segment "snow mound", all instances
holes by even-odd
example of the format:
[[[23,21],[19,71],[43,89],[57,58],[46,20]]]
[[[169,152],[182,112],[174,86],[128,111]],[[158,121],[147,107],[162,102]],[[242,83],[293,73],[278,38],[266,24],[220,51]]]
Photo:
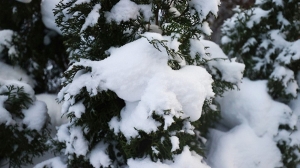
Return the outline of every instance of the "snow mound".
[[[131,19],[137,19],[137,18],[139,14],[139,6],[135,3],[129,0],[121,0],[116,4],[114,5],[110,12],[106,12],[105,15],[107,19],[108,22],[114,21],[118,23],[119,23],[122,21],[127,21]]]
[[[292,128],[296,125],[298,113],[293,113],[290,107],[282,103],[273,100],[268,93],[267,85],[267,81],[251,81],[245,77],[240,85],[238,90],[226,91],[223,96],[216,99],[220,105],[222,118],[219,125],[214,129],[210,130],[208,150],[208,163],[214,168],[251,168],[255,167],[260,168],[282,167],[281,157],[281,153],[277,145],[278,142],[283,141],[288,142],[287,145],[298,143],[299,138],[294,137],[299,135],[299,131],[295,133],[294,136],[285,130],[279,130],[279,125],[287,125]],[[300,106],[293,104],[294,109],[296,109]]]
[[[249,79],[245,78],[240,86],[239,90],[235,90],[229,91],[224,93],[223,97],[218,97],[217,100],[220,104],[222,113],[222,124],[226,125],[227,127],[232,128],[238,125],[243,124],[248,124],[255,132],[259,136],[266,134],[273,135],[277,135],[279,124],[287,124],[293,127],[297,121],[297,118],[292,113],[291,109],[286,105],[282,103],[274,101],[268,93],[267,86],[267,81],[250,81]]]
[[[247,124],[243,124],[234,128],[227,132],[223,132],[216,130],[212,130],[210,133],[210,139],[213,139],[210,143],[210,151],[208,154],[208,162],[211,167],[216,168],[271,168],[278,167],[282,166],[281,162],[281,155],[280,151],[277,147],[275,142],[267,136],[259,137],[256,134]]]
[[[46,105],[44,102],[40,101],[35,101],[32,106],[31,106],[27,109],[23,109],[22,111],[24,115],[23,123],[26,124],[29,129],[34,130],[40,131],[44,126],[48,118]]]
[[[0,62],[0,79],[5,80],[14,80],[23,82],[31,86],[31,87],[35,87],[34,86],[33,80],[26,74],[26,72],[17,66],[13,66],[15,67],[6,64],[2,62]]]

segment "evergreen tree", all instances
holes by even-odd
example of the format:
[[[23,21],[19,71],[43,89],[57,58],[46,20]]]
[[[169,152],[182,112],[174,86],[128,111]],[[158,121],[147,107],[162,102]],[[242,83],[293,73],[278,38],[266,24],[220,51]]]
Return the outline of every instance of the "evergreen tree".
[[[264,0],[262,1],[257,1],[255,7],[248,10],[243,10],[237,9],[237,14],[229,20],[227,20],[223,27],[223,36],[222,41],[223,47],[230,57],[240,57],[244,60],[246,67],[245,75],[251,79],[269,79],[269,92],[274,98],[284,100],[296,97],[298,86],[296,82],[297,78],[299,55],[298,47],[299,45],[299,31],[300,27],[299,12],[299,3],[297,0],[291,1],[278,1]]]
[[[300,4],[298,0],[284,0],[280,1],[266,0],[257,0],[253,8],[246,10],[236,8],[236,14],[230,19],[225,22],[222,29],[223,36],[222,39],[222,46],[225,52],[231,57],[238,57],[242,59],[246,65],[245,76],[253,80],[264,79],[268,79],[268,92],[274,99],[282,102],[288,104],[292,98],[295,98],[299,89],[297,81],[300,82],[299,78],[300,42],[299,38],[300,34]],[[278,145],[282,153],[284,167],[298,167],[295,165],[299,164],[299,158],[296,153],[298,153],[299,149],[296,144],[291,144],[289,138],[279,140]],[[290,131],[295,129],[283,124],[280,128]]]
[[[46,92],[57,93],[60,88],[60,79],[62,76],[62,72],[66,69],[68,62],[64,47],[62,43],[62,37],[54,30],[46,28],[42,20],[43,18],[41,11],[41,0],[33,1],[29,3],[26,3],[13,0],[8,1],[4,0],[0,0],[0,9],[2,14],[0,16],[0,30],[10,30],[13,32],[13,36],[10,42],[10,50],[5,49],[1,52],[0,57],[1,61],[11,65],[19,66],[27,72],[34,81],[34,90],[38,93]]]
[[[225,0],[221,0],[221,5],[219,9],[218,16],[217,18],[210,18],[211,28],[213,32],[213,33],[211,36],[211,40],[218,44],[220,44],[221,38],[221,27],[225,20],[233,16],[234,12],[232,9],[233,9],[237,6],[248,9],[249,8],[254,5],[255,0],[229,0],[231,1]]]
[[[35,93],[48,92],[57,92],[59,88],[60,76],[65,69],[67,61],[61,37],[58,33],[45,27],[42,21],[41,4],[40,0],[31,2],[26,0],[14,1],[0,0],[0,7],[1,12],[0,19],[0,95],[1,99],[0,108],[0,167],[22,167],[29,164],[33,164],[33,158],[41,156],[50,149],[47,142],[50,138],[49,122],[46,105],[42,102],[36,100]]]
[[[50,137],[50,131],[47,129],[48,119],[47,109],[45,103],[35,100],[34,91],[29,85],[17,80],[10,80],[0,79],[0,152],[0,166],[13,167],[13,168],[22,167],[27,164],[32,164],[32,160],[34,157],[41,156],[50,148],[46,143]]]
[[[201,156],[204,152],[201,144],[202,136],[218,117],[218,110],[213,103],[213,95],[221,95],[224,91],[240,81],[244,66],[234,61],[230,62],[218,47],[213,43],[201,39],[201,35],[210,35],[211,31],[206,20],[211,13],[217,15],[218,1],[203,2],[195,0],[189,1],[131,0],[76,0],[64,0],[59,3],[55,12],[58,24],[62,31],[72,65],[68,69],[63,80],[63,87],[58,96],[59,100],[63,102],[63,111],[71,121],[58,129],[56,144],[59,150],[64,152],[67,157],[66,164],[70,167],[122,167],[127,165],[131,167],[150,167],[159,166],[182,167],[189,163],[193,167],[208,167]],[[55,163],[45,162],[40,165],[51,167]],[[215,54],[206,52],[206,47],[211,47]],[[202,120],[198,121],[202,113]]]

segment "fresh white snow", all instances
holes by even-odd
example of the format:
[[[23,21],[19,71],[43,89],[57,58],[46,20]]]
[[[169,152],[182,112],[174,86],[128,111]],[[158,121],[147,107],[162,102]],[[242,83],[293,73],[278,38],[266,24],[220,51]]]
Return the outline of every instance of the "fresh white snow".
[[[236,90],[228,91],[222,97],[218,97],[217,100],[220,104],[222,119],[219,124],[215,129],[211,129],[208,141],[208,163],[214,168],[238,168],[242,167],[249,168],[255,167],[262,168],[270,168],[282,166],[281,159],[281,154],[277,145],[278,142],[291,138],[289,146],[296,143],[294,142],[300,139],[295,137],[300,134],[298,132],[292,133],[292,134],[286,131],[279,130],[279,125],[288,125],[292,128],[296,125],[300,111],[292,113],[292,109],[288,106],[282,103],[275,101],[269,96],[267,88],[267,81],[252,81],[246,78],[245,78]],[[292,104],[293,110],[297,109],[297,106],[294,101]]]
[[[81,87],[86,87],[92,96],[99,91],[109,89],[115,92],[121,98],[126,101],[126,105],[121,113],[121,121],[114,117],[110,123],[110,127],[114,129],[116,133],[120,131],[128,138],[133,137],[138,135],[137,129],[143,130],[149,133],[157,129],[158,124],[151,116],[153,111],[160,115],[164,115],[164,110],[170,110],[170,115],[178,117],[187,118],[191,121],[197,121],[200,117],[204,100],[214,96],[211,85],[212,81],[211,75],[202,67],[192,66],[185,66],[179,70],[173,70],[167,65],[168,55],[163,47],[161,47],[161,52],[153,47],[145,37],[118,48],[114,48],[110,49],[110,57],[102,61],[94,61],[82,60],[74,65],[82,65],[92,67],[92,72],[75,76],[73,82],[64,88],[59,95],[59,100],[63,94],[66,100],[70,99],[72,102],[72,96],[78,94]],[[150,39],[157,39],[161,40],[170,38],[156,33],[147,33],[143,35]],[[65,102],[65,106],[64,110],[72,106],[69,102]],[[169,43],[169,45],[176,49],[179,45],[174,43]],[[170,121],[166,114],[165,119],[170,126]],[[189,103],[193,100],[193,104]]]
[[[137,18],[139,15],[139,6],[135,3],[129,0],[121,0],[116,4],[114,5],[110,12],[105,13],[105,15],[107,19],[108,22],[114,21],[118,23],[119,23],[122,21],[127,21],[131,19],[137,19]]]
[[[61,1],[59,0],[42,0],[41,4],[41,8],[42,20],[45,26],[50,29],[55,30],[57,33],[62,34],[61,30],[58,27],[55,22],[56,17],[54,16],[53,9],[55,9],[55,6]]]

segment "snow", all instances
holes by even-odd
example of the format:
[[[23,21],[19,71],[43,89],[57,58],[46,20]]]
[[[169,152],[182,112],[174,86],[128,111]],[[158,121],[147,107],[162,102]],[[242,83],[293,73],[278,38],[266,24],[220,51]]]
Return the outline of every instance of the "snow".
[[[222,4],[221,3],[220,0],[211,0],[208,4],[206,0],[190,0],[189,2],[190,8],[194,8],[199,14],[199,18],[203,20],[206,18],[206,17],[210,12],[216,16],[217,16],[218,9],[218,5]]]
[[[278,25],[272,27],[268,26],[264,30],[263,35],[255,35],[254,31],[254,37],[250,37],[243,45],[241,55],[242,53],[245,57],[249,51],[251,47],[256,46],[257,50],[251,56],[254,63],[253,68],[254,74],[263,73],[269,75],[269,81],[276,81],[283,86],[283,94],[290,95],[296,98],[299,86],[295,80],[294,73],[290,65],[290,64],[299,60],[300,58],[300,39],[291,41],[287,40],[287,33],[292,25],[296,26],[298,22],[292,23],[283,16],[284,12],[280,12],[275,13],[271,12],[273,9],[268,10],[264,10],[259,7],[266,2],[257,0],[256,4],[260,6],[243,11],[242,13],[238,7],[237,9],[240,13],[235,14],[232,18],[226,21],[225,22],[222,30],[224,35],[222,39],[222,44],[227,44],[231,42],[236,43],[236,39],[230,39],[230,37],[234,37],[239,36],[240,33],[236,31],[236,26],[240,26],[243,27],[243,25],[239,25],[240,21],[245,22],[248,28],[252,29],[256,25],[255,27],[258,27],[262,25],[258,25],[262,20],[262,18],[267,18],[271,17],[275,19],[274,23]],[[281,6],[283,6],[283,0],[273,0],[274,4]],[[229,56],[237,56],[235,51],[234,53],[233,50],[229,52]],[[272,71],[270,75],[269,73],[271,67]],[[247,17],[249,14],[251,17]],[[269,90],[272,92],[275,90]]]
[[[90,3],[90,0],[78,0],[73,4],[76,5],[77,5],[85,3]],[[63,0],[69,2],[71,0]]]
[[[290,142],[289,143],[288,145],[292,146],[297,145],[297,147],[300,143],[300,123],[299,120],[296,126],[296,130],[293,131],[291,135],[291,133],[287,133],[289,134],[285,137],[287,137],[290,139],[286,142]],[[295,115],[300,116],[300,94],[298,94],[297,99],[292,100],[289,104],[289,105],[295,114]]]
[[[74,65],[92,66],[92,72],[80,75],[75,75],[73,82],[63,89],[59,96],[64,95],[66,100],[72,101],[72,97],[78,93],[82,87],[86,87],[92,96],[99,91],[108,89],[113,91],[121,98],[126,101],[126,105],[121,112],[121,121],[114,117],[109,125],[117,132],[121,131],[128,139],[138,135],[137,129],[143,130],[149,133],[157,130],[158,123],[150,117],[154,111],[160,115],[164,115],[164,110],[170,110],[170,115],[178,117],[187,118],[191,121],[196,121],[200,117],[204,100],[214,96],[211,86],[212,80],[211,76],[204,68],[195,66],[186,66],[179,70],[175,71],[170,68],[167,63],[168,59],[168,55],[163,47],[160,48],[161,52],[155,48],[148,42],[146,38],[142,38],[118,48],[113,48],[109,50],[111,56],[102,61],[94,61],[82,60]],[[147,33],[143,35],[150,39],[170,39],[170,37],[164,37],[156,33]],[[179,45],[171,42],[167,44],[176,49]],[[169,125],[171,121],[169,117],[164,117]],[[64,106],[69,107],[69,103],[67,101]],[[193,104],[189,103],[193,100]]]
[[[11,46],[10,43],[12,39],[13,33],[15,33],[11,30],[0,30],[0,52],[2,52],[4,48],[7,48],[8,50],[9,55],[12,55],[16,53],[14,46]]]
[[[70,154],[76,154],[77,157],[82,156],[86,156],[88,151],[88,142],[84,137],[82,129],[79,127],[71,127],[70,129],[70,123],[67,123],[60,126],[57,132],[57,136],[56,139],[60,142],[62,142],[66,144],[65,153],[65,155]]]
[[[8,90],[7,86],[11,86],[12,84],[16,89],[17,87],[21,88],[21,86],[24,90],[24,92],[28,94],[29,98],[30,98],[34,101],[36,100],[34,91],[31,86],[21,81],[15,80],[11,80],[9,79],[5,80],[5,78],[0,78],[0,93],[7,92]]]
[[[142,38],[117,48],[113,47],[107,51],[109,57],[100,61],[94,61],[83,59],[72,64],[68,71],[72,70],[75,66],[81,66],[84,70],[79,71],[75,74],[71,82],[64,86],[58,95],[58,100],[65,100],[62,107],[62,112],[66,114],[74,112],[76,118],[80,118],[82,113],[86,112],[82,102],[75,101],[76,95],[80,93],[81,89],[85,88],[91,97],[96,95],[104,91],[110,90],[117,94],[118,97],[124,100],[125,104],[119,115],[115,117],[108,123],[110,128],[117,135],[124,135],[128,142],[139,135],[137,131],[143,131],[146,133],[155,133],[161,125],[165,131],[175,122],[173,118],[178,118],[185,119],[182,128],[178,128],[180,132],[184,132],[190,134],[194,134],[194,128],[191,123],[201,118],[202,108],[205,100],[210,100],[215,95],[212,89],[213,78],[207,71],[212,70],[215,75],[221,74],[219,78],[230,82],[239,83],[242,77],[242,73],[244,69],[244,65],[229,59],[216,44],[203,40],[195,40],[191,47],[194,56],[200,54],[203,59],[209,59],[207,67],[191,65],[186,65],[185,60],[179,57],[173,58],[167,54],[166,49],[157,42],[158,51],[149,41],[154,40],[165,40],[168,42],[163,42],[168,48],[178,52],[180,43],[177,39],[169,36],[163,36],[158,33],[145,33]],[[95,167],[106,167],[111,164],[106,152],[108,146],[105,142],[101,142],[88,153],[89,146],[83,134],[83,130],[71,124],[74,123],[68,123],[61,126],[58,130],[57,139],[61,142],[65,142],[66,146],[65,154],[71,154],[82,155]],[[179,153],[181,145],[179,139],[175,132],[170,134],[170,140],[172,144],[172,148],[170,152],[176,153],[173,160],[153,162],[148,156],[141,158],[130,158],[128,161],[128,167],[157,167],[180,168],[184,167],[193,168],[208,168],[203,158],[187,147],[183,147],[183,151]],[[139,17],[140,13],[145,16],[146,20],[153,16],[151,9],[151,5],[138,5],[129,0],[120,0],[112,9],[104,14],[108,22],[114,22],[118,23]],[[193,0],[189,2],[191,7],[190,11],[201,13],[200,19],[205,19],[209,12],[213,12],[217,16],[217,6],[221,2],[218,0],[213,0],[212,3],[207,3],[202,0],[200,1]],[[94,25],[99,15],[100,5],[94,7],[86,19],[84,24],[81,30]],[[181,69],[177,70],[173,70],[167,65],[170,59],[180,61]],[[201,28],[204,33],[208,34],[212,33],[206,21]],[[160,123],[152,118],[153,114],[161,116],[164,122]],[[154,145],[152,147],[153,152],[158,152]],[[208,51],[211,55],[211,57],[205,55]],[[151,28],[158,25],[149,25]],[[176,8],[170,10],[176,12]],[[151,31],[158,30],[153,28]],[[205,47],[211,47],[206,50]],[[87,66],[89,70],[85,70]]]
[[[67,141],[68,143],[69,136],[69,132],[68,127],[70,126],[69,123],[64,123],[66,124],[62,124],[57,131],[57,140],[61,142]]]
[[[85,107],[82,102],[79,102],[75,104],[71,106],[70,106],[69,110],[70,112],[74,112],[74,113],[77,118],[81,118],[82,113],[86,112],[85,111]]]
[[[273,45],[277,46],[275,47],[283,48],[288,46],[289,42],[286,41],[284,36],[285,36],[280,30],[276,29],[277,30],[272,30],[268,32],[271,37],[272,40],[274,40]]]
[[[131,103],[130,104],[126,102],[126,108],[121,111],[121,121],[117,121],[117,119],[113,119],[110,125],[116,131],[120,129],[127,138],[139,135],[136,129],[141,129],[148,133],[152,131],[156,131],[158,124],[151,117],[154,110],[156,114],[164,116],[165,121],[165,130],[174,121],[167,116],[174,116],[178,118],[189,118],[190,121],[195,121],[199,119],[202,111],[202,106],[206,96],[213,96],[211,87],[210,85],[212,81],[206,79],[210,79],[210,75],[203,68],[191,66],[187,66],[177,71],[170,71],[171,73],[164,74],[162,72],[149,81],[147,89],[143,92],[144,94],[139,102]],[[170,115],[164,115],[164,110],[170,110]],[[193,100],[193,104],[189,103]],[[189,86],[187,87],[181,87],[183,86]]]
[[[171,152],[176,151],[178,148],[179,150],[179,142],[180,144],[179,139],[177,136],[171,136],[170,139],[172,146]]]
[[[150,4],[148,5],[138,5],[139,9],[141,12],[143,16],[145,21],[150,21],[150,18],[154,16],[154,15],[151,10],[152,10],[152,5]]]
[[[300,59],[300,40],[296,40],[298,41],[290,42],[285,42],[288,44],[284,45],[283,51],[278,55],[277,60],[277,61],[281,62],[285,64],[290,64],[292,62]]]
[[[294,145],[299,138],[294,138],[300,134],[296,133],[294,137],[285,131],[279,130],[279,125],[287,125],[292,128],[296,125],[298,119],[299,113],[292,113],[292,109],[288,106],[282,103],[273,100],[268,93],[267,85],[267,81],[263,80],[257,81],[252,81],[246,78],[245,78],[239,86],[239,90],[226,91],[223,96],[216,99],[220,106],[222,119],[216,128],[210,130],[208,143],[208,163],[214,168],[220,168],[259,167],[263,168],[270,167],[270,168],[282,166],[281,159],[281,153],[276,144],[281,141],[292,142],[286,140],[293,137]]]
[[[46,121],[48,118],[46,105],[44,102],[40,101],[36,101],[27,109],[23,109],[22,111],[24,115],[23,123],[30,129],[32,130],[36,129],[34,130],[40,131],[45,125]]]
[[[273,78],[278,81],[282,81],[281,82],[285,88],[287,94],[292,94],[295,98],[297,95],[298,84],[294,78],[294,72],[291,70],[282,66],[277,65],[277,67],[275,63],[275,67],[273,71],[270,76],[272,78]]]
[[[175,17],[176,17],[180,16],[180,12],[174,7],[170,7],[169,11],[171,14],[172,12]]]
[[[242,124],[226,132],[215,130],[210,131],[210,139],[212,139],[210,146],[210,151],[207,156],[209,165],[213,168],[262,168],[268,168],[281,167],[281,155],[280,151],[273,140],[266,136],[259,137],[247,124]]]
[[[60,157],[55,157],[53,158],[52,158],[43,162],[40,163],[34,166],[33,168],[42,168],[47,167],[51,168],[49,167],[58,168],[67,168],[67,165],[62,162]]]
[[[284,7],[283,2],[282,0],[273,0],[271,1],[276,2],[274,3],[278,6],[280,6]]]
[[[1,53],[4,48],[5,47],[6,47],[10,46],[9,41],[10,43],[12,39],[13,31],[11,30],[1,30],[0,33],[0,38],[1,36],[0,41],[0,51]]]
[[[223,36],[221,39],[221,44],[225,45],[226,44],[231,42],[233,40],[231,39],[227,36]]]
[[[212,31],[209,26],[209,23],[205,21],[204,21],[199,28],[201,30],[202,30],[203,33],[209,36],[211,36]]]
[[[148,111],[145,106],[141,103],[137,102],[126,102],[126,106],[121,110],[121,116],[122,120],[121,121],[116,117],[112,118],[112,119],[109,123],[110,129],[114,130],[114,133],[117,134],[121,131],[127,138],[129,141],[130,137],[134,137],[138,136],[138,131],[136,130],[142,130],[148,133],[159,130],[156,128],[161,124],[157,122],[148,114]]]
[[[2,62],[0,62],[0,79],[5,80],[11,80],[20,81],[29,85],[32,87],[34,87],[34,85],[33,81],[26,73],[26,72],[19,67],[17,66],[13,66],[15,67],[6,64]]]
[[[69,130],[70,134],[69,139],[67,144],[68,144],[66,148],[65,154],[70,153],[75,153],[78,158],[80,155],[85,156],[87,154],[88,148],[88,143],[86,139],[84,138],[82,129],[79,127],[73,127]]]
[[[242,50],[243,52],[241,53],[246,53],[250,51],[250,47],[256,44],[257,43],[256,39],[252,37],[253,38],[249,38],[245,44],[243,45]]]
[[[90,158],[90,162],[93,166],[93,167],[97,168],[104,167],[109,167],[111,163],[109,157],[106,153],[106,149],[108,148],[108,145],[104,143],[100,142],[101,143],[97,144],[95,148],[93,148],[92,152],[91,150]]]
[[[55,30],[57,33],[62,34],[61,30],[58,27],[55,22],[56,17],[54,16],[53,9],[55,9],[55,6],[61,1],[59,0],[42,0],[41,4],[41,8],[42,20],[45,26],[50,29],[53,30]]]
[[[243,73],[245,66],[244,64],[236,62],[234,58],[230,60],[229,59],[218,45],[213,42],[206,40],[196,40],[194,39],[189,41],[191,42],[191,46],[190,55],[195,57],[196,53],[200,53],[201,59],[208,60],[208,65],[209,69],[213,75],[217,75],[217,77],[220,71],[221,75],[219,78],[225,81],[237,84],[239,83],[243,76]],[[209,53],[209,56],[206,55],[206,53]],[[207,46],[207,49],[203,48]]]
[[[249,21],[246,24],[248,28],[252,28],[254,24],[257,24],[261,22],[261,19],[267,17],[267,15],[268,15],[270,11],[266,11],[260,8],[253,8],[253,13],[255,14],[251,16]],[[250,12],[249,10],[248,12]]]
[[[118,48],[112,48],[107,52],[111,55],[107,59],[100,61],[81,60],[73,64],[69,69],[77,65],[91,68],[90,72],[80,71],[74,76],[73,81],[62,89],[58,96],[59,100],[65,100],[62,107],[55,102],[54,95],[43,94],[37,96],[38,101],[34,101],[33,105],[22,111],[25,115],[23,122],[30,129],[41,130],[47,118],[47,104],[52,126],[60,126],[57,133],[57,140],[66,144],[65,154],[73,154],[87,158],[94,167],[108,167],[111,163],[106,152],[108,145],[103,142],[98,143],[89,153],[89,144],[85,137],[82,129],[67,122],[65,117],[61,118],[61,112],[67,114],[74,113],[78,119],[86,110],[81,100],[75,103],[75,97],[84,86],[92,97],[102,91],[113,90],[126,104],[121,112],[120,118],[115,117],[108,123],[110,127],[116,134],[121,133],[128,139],[139,135],[137,130],[142,130],[148,133],[155,132],[161,124],[152,118],[152,114],[160,115],[164,120],[164,131],[174,122],[174,117],[186,119],[181,131],[194,135],[194,127],[190,124],[200,118],[204,101],[213,98],[215,94],[212,89],[212,77],[203,66],[186,65],[179,57],[174,59],[182,61],[181,70],[173,70],[167,65],[170,58],[163,46],[158,46],[161,52],[148,43],[148,39],[167,40],[166,45],[171,49],[178,52],[180,43],[168,36],[163,36],[158,33],[146,33],[142,38]],[[239,83],[242,77],[244,65],[229,59],[216,44],[205,40],[192,40],[191,52],[193,56],[200,54],[203,59],[209,59],[208,67],[214,75],[220,74],[219,78],[228,82]],[[152,162],[149,157],[128,160],[128,167],[138,167],[185,168],[207,168],[204,158],[185,146],[182,153],[174,155],[174,160]],[[151,5],[138,5],[129,0],[120,0],[110,11],[105,13],[108,22],[114,21],[118,23],[138,18],[140,11],[148,21],[152,15]],[[247,143],[256,150],[261,146],[266,145],[268,150],[272,152],[273,162],[278,160],[278,150],[266,132],[275,135],[273,127],[262,132],[259,124],[248,120],[249,126],[240,128],[249,134]],[[212,0],[210,4],[203,0],[190,0],[191,11],[196,10],[204,20],[211,11],[216,16],[220,0]],[[50,29],[61,32],[54,22],[55,18],[52,11],[59,0],[42,0],[41,9],[44,24]],[[26,77],[25,73],[19,76],[1,74],[0,68],[1,84],[12,84],[24,87],[26,92],[35,100],[35,96],[31,87],[23,82],[31,83],[30,77],[21,81],[17,81],[19,77]],[[101,4],[96,4],[88,15],[80,30],[83,31],[88,27],[96,24],[100,15]],[[59,156],[36,165],[36,168],[40,168],[45,166],[61,168],[68,167]],[[241,134],[238,128],[246,119],[241,120],[237,117],[238,124],[234,125],[228,136],[223,136],[225,146],[231,142],[225,140]],[[0,123],[8,123],[13,122],[10,115],[1,105],[0,110]],[[181,145],[178,136],[171,136],[170,140],[172,144],[171,152],[176,153]],[[277,116],[273,118],[278,123],[287,123],[288,116],[276,111]],[[270,108],[286,109],[287,112],[291,112],[288,107],[284,107],[269,100]],[[212,34],[207,21],[200,27],[205,34]],[[228,146],[239,154],[241,141]],[[11,40],[11,31],[7,31],[0,40],[4,39]],[[90,2],[88,0],[77,0],[74,5]],[[8,98],[0,95],[0,105]],[[176,8],[170,8],[177,16],[180,14]],[[6,47],[10,47],[6,41],[0,41]],[[237,115],[239,116],[248,115],[248,111]],[[256,160],[261,155],[254,155],[252,160]],[[3,64],[5,70],[12,68]],[[217,157],[212,153],[210,159]],[[254,153],[250,152],[245,154],[250,156]],[[211,58],[205,55],[210,52]],[[158,152],[153,146],[152,151]],[[70,0],[64,0],[65,4]],[[0,91],[5,90],[1,86]],[[266,166],[265,162],[260,164]],[[48,43],[47,38],[44,43]],[[253,163],[249,161],[249,166]],[[231,95],[235,95],[234,91]]]
[[[189,147],[185,146],[181,154],[175,155],[174,160],[175,161],[171,161],[159,162],[161,161],[154,162],[150,160],[151,159],[147,157],[142,159],[128,159],[128,166],[131,168],[142,168],[140,167],[147,168],[154,168],[152,167],[159,168],[211,168],[203,162],[203,158],[192,151],[190,151]]]
[[[98,21],[99,16],[100,18],[99,10],[101,9],[101,5],[100,4],[96,4],[93,8],[94,9],[90,12],[85,20],[85,22],[82,27],[80,31],[81,32],[85,30],[88,26],[92,26],[91,27],[95,25]]]
[[[271,136],[276,135],[280,124],[286,124],[291,126],[295,125],[297,119],[293,117],[291,109],[286,105],[282,103],[274,101],[269,95],[267,91],[267,81],[250,81],[249,79],[245,78],[242,83],[239,87],[240,90],[235,90],[229,91],[224,93],[223,97],[218,97],[217,100],[220,104],[222,112],[222,124],[226,125],[227,127],[232,128],[236,126],[244,123],[249,125],[259,137],[260,136],[267,134]]]
[[[65,115],[62,115],[61,110],[61,104],[58,104],[56,100],[57,95],[56,94],[52,94],[42,93],[44,94],[40,94],[36,95],[37,100],[39,100],[45,102],[47,106],[48,111],[47,111],[49,116],[50,116],[51,123],[52,135],[54,136],[56,133],[56,127],[60,126],[63,124],[67,123],[67,119]]]
[[[30,3],[32,1],[30,0],[16,0],[23,3]]]
[[[131,19],[137,19],[137,18],[139,15],[139,6],[135,3],[129,0],[121,0],[116,4],[114,5],[110,12],[106,12],[105,15],[106,18],[108,22],[114,21],[118,23],[119,23],[122,21],[127,21]]]
[[[286,19],[284,17],[282,13],[283,12],[278,12],[277,18],[278,22],[277,24],[282,25],[286,25],[284,26],[290,25],[290,22]]]

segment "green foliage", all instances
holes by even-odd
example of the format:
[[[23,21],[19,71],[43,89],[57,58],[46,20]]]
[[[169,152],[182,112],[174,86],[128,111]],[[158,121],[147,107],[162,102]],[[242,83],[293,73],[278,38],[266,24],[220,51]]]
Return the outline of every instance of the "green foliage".
[[[299,82],[299,57],[295,55],[300,54],[295,47],[299,49],[300,25],[300,4],[298,0],[283,0],[281,5],[279,1],[263,0],[250,9],[246,10],[237,8],[236,13],[233,17],[225,22],[222,29],[223,35],[223,49],[230,57],[240,57],[244,62],[246,66],[245,72],[245,76],[253,80],[263,79],[268,81],[268,91],[273,98],[282,102],[288,104],[290,100],[296,97],[299,89],[297,82]],[[279,149],[281,150],[282,156],[283,167],[298,167],[295,165],[299,164],[299,159],[297,155],[299,152],[299,147],[295,145],[291,146],[288,141],[280,141],[278,144]],[[283,129],[292,132],[292,128],[288,126],[281,126]]]
[[[33,101],[30,97],[28,93],[24,92],[24,87],[17,87],[13,85],[9,85],[5,91],[0,92],[0,96],[4,96],[8,98],[3,104],[3,108],[8,111],[11,115],[14,121],[10,123],[0,123],[0,159],[6,160],[2,163],[9,165],[7,166],[15,168],[20,168],[27,164],[32,164],[32,159],[35,157],[41,156],[49,149],[49,145],[46,143],[50,137],[50,131],[46,128],[47,122],[42,131],[32,130],[30,129],[22,122],[24,118],[24,114],[22,112],[23,109],[28,109],[32,105]]]
[[[296,89],[290,90],[287,88],[295,87],[299,68],[298,63],[300,59],[296,56],[298,52],[293,49],[293,45],[297,45],[297,41],[299,41],[299,33],[300,27],[299,10],[300,6],[298,0],[283,0],[281,6],[278,1],[264,0],[262,2],[258,3],[251,9],[245,10],[237,8],[236,13],[233,17],[225,22],[222,29],[223,37],[222,47],[227,54],[231,57],[235,57],[242,58],[246,66],[245,72],[245,76],[253,80],[262,79],[268,79],[268,83],[269,93],[276,99],[290,100],[292,98],[296,97]],[[279,74],[280,68],[282,73],[284,74]]]
[[[61,29],[63,33],[64,39],[64,43],[68,48],[69,58],[72,60],[79,60],[79,58],[84,58],[92,60],[102,60],[108,56],[106,52],[110,47],[115,46],[115,47],[124,45],[128,42],[135,40],[138,32],[138,28],[143,26],[138,23],[134,21],[124,22],[119,23],[113,22],[110,24],[106,23],[105,12],[110,11],[114,5],[119,1],[117,0],[109,0],[111,1],[103,0],[93,0],[89,3],[85,3],[73,5],[77,0],[73,0],[67,3],[59,3],[57,7],[54,12],[57,17],[56,21],[58,25]],[[99,12],[100,16],[96,25],[92,26],[88,26],[85,30],[81,31],[81,27],[84,23],[86,18],[95,5],[101,3],[101,8]],[[64,14],[63,9],[68,9],[66,15],[71,15],[73,16],[69,18]],[[130,29],[133,31],[129,33],[124,33],[124,31],[129,30]],[[76,12],[78,14],[73,15]],[[65,21],[67,18],[67,22]]]
[[[212,101],[206,101],[203,108],[203,114],[200,121],[193,122],[191,127],[201,131],[200,132],[186,133],[189,131],[184,130],[185,125],[190,122],[188,118],[180,118],[173,117],[174,122],[169,126],[167,130],[164,129],[165,122],[164,115],[171,113],[166,109],[163,115],[153,110],[152,117],[156,122],[161,124],[155,132],[146,133],[144,130],[138,130],[138,136],[128,139],[120,132],[116,134],[113,129],[109,127],[109,122],[115,117],[121,121],[121,111],[125,104],[114,92],[109,90],[105,91],[99,89],[96,93],[92,93],[85,87],[80,88],[77,94],[68,96],[64,89],[68,88],[80,75],[92,72],[92,67],[75,64],[82,60],[88,60],[97,61],[102,60],[110,56],[109,49],[113,47],[119,47],[140,38],[147,38],[140,35],[151,30],[150,25],[155,25],[162,31],[162,35],[168,35],[173,39],[177,39],[180,44],[178,52],[167,45],[166,41],[154,39],[146,39],[158,50],[165,49],[170,57],[168,62],[170,67],[175,70],[181,69],[181,63],[185,61],[187,65],[194,65],[206,67],[208,70],[208,65],[209,60],[202,59],[201,52],[194,56],[190,55],[190,39],[200,39],[201,34],[206,34],[199,27],[206,19],[201,17],[193,8],[189,6],[189,1],[185,0],[181,1],[172,1],[174,5],[181,14],[177,16],[173,13],[169,11],[171,5],[171,1],[166,1],[157,0],[153,1],[147,0],[136,0],[132,1],[139,5],[151,4],[153,16],[148,19],[141,13],[137,18],[119,22],[113,21],[108,21],[105,16],[119,0],[92,0],[88,2],[78,3],[74,0],[69,1],[62,1],[57,6],[54,12],[57,17],[56,21],[62,31],[70,60],[73,64],[64,74],[63,88],[60,94],[60,101],[70,102],[70,106],[81,104],[86,108],[79,118],[74,111],[67,109],[65,112],[71,122],[68,126],[69,131],[76,127],[81,129],[84,139],[88,144],[88,153],[84,156],[78,156],[74,153],[68,153],[68,167],[91,167],[88,156],[91,152],[99,143],[103,143],[107,144],[106,153],[112,162],[110,166],[121,167],[127,164],[127,160],[131,158],[142,158],[149,157],[154,161],[172,160],[175,154],[180,154],[185,146],[189,146],[189,148],[199,154],[204,155],[204,143],[200,142],[199,138],[207,133],[209,128],[221,117],[217,108],[213,108]],[[234,84],[220,80],[214,75],[215,82],[213,88],[217,96],[220,95],[227,89],[232,89]],[[83,28],[87,17],[97,4],[100,4],[99,13],[99,17],[96,23]],[[172,146],[170,137],[175,136],[179,138],[179,149],[171,152]],[[63,150],[64,144],[71,143],[61,141],[59,150]],[[223,77],[220,73],[218,77]]]

